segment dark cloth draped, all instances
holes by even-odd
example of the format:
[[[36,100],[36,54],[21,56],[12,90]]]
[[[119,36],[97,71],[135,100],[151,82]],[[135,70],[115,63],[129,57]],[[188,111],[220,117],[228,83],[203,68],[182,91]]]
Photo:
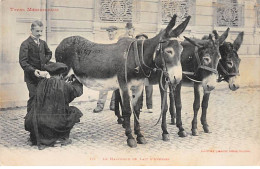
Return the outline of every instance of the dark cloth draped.
[[[38,84],[37,88],[36,95],[33,101],[33,107],[30,112],[26,115],[25,120],[25,129],[30,132],[31,140],[33,144],[40,144],[51,145],[59,139],[64,139],[69,137],[70,131],[75,124],[75,123],[79,122],[82,115],[81,111],[77,108],[73,106],[69,106],[69,103],[79,96],[83,94],[83,88],[82,84],[77,81],[75,81],[70,84],[65,82],[65,81],[53,78],[48,79],[44,79]]]

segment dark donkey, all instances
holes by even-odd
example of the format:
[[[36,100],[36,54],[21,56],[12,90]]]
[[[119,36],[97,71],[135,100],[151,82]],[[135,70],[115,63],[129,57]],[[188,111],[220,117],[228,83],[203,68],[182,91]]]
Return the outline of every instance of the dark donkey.
[[[232,44],[228,42],[223,42],[220,46],[219,48],[221,57],[218,64],[217,68],[218,74],[217,82],[225,81],[229,83],[229,88],[233,91],[239,88],[239,86],[236,82],[236,78],[239,73],[239,68],[240,60],[237,54],[237,52],[243,40],[243,32],[241,32],[236,39],[233,44]],[[192,133],[193,137],[198,135],[197,126],[197,117],[198,111],[200,107],[200,98],[199,85],[200,85],[199,81],[193,81],[194,83],[194,105],[193,103],[194,117],[192,123]],[[207,111],[210,92],[206,92],[204,91],[203,99],[201,104],[202,108],[201,122],[205,133],[209,133],[209,130],[206,118]],[[170,106],[171,120],[172,124],[175,124],[175,119],[174,99],[172,97],[170,104],[172,105]],[[215,38],[221,40],[219,41],[224,41],[219,36],[216,31],[213,31]],[[210,39],[213,37],[209,36],[207,36],[203,38],[205,40]],[[227,31],[222,35],[225,35],[229,29],[227,29]],[[189,77],[189,75],[185,77]]]
[[[182,70],[187,73],[188,72],[196,72],[192,74],[196,79],[201,81],[203,88],[205,92],[209,92],[214,89],[216,84],[217,72],[217,66],[220,58],[219,49],[219,44],[223,43],[226,38],[228,34],[229,28],[224,34],[215,41],[211,38],[203,40],[196,39],[198,40],[194,40],[184,37],[188,40],[181,43],[183,47],[183,51],[181,55]],[[178,135],[181,137],[185,137],[187,135],[182,125],[181,114],[181,83],[174,87],[170,83],[170,98],[172,102],[175,96],[175,101],[177,112],[177,126],[179,129]],[[160,90],[161,96],[161,100],[166,103],[162,106],[162,125],[161,125],[163,132],[162,136],[164,141],[169,140],[169,134],[167,130],[166,118],[166,114],[168,107],[167,103],[167,99],[165,89],[165,80],[163,83],[159,83]],[[158,78],[160,78],[160,74],[156,73],[151,73],[151,75],[148,79],[150,84],[158,84]],[[173,107],[173,103],[170,103],[170,110],[172,114]],[[140,127],[138,121],[136,127]],[[140,106],[140,103],[136,104]]]
[[[174,71],[180,69],[181,71],[181,66],[179,58],[181,53],[176,52],[174,55],[173,51],[179,51],[183,49],[176,39],[171,39],[179,36],[185,29],[189,21],[190,17],[189,17],[181,24],[177,28],[173,30],[172,29],[175,24],[176,18],[175,14],[164,31],[161,32],[153,38],[145,41],[134,41],[133,39],[125,38],[121,39],[115,44],[97,44],[78,36],[69,37],[65,39],[60,43],[55,52],[56,61],[65,63],[69,68],[68,74],[74,74],[79,81],[89,88],[96,90],[114,90],[119,88],[123,102],[125,133],[127,137],[127,144],[131,147],[136,147],[137,145],[132,133],[130,122],[130,118],[132,110],[131,106],[136,104],[137,100],[141,93],[143,87],[144,77],[152,71],[150,68],[155,69],[157,64],[159,66],[158,70],[169,71],[169,78],[173,84],[178,83],[182,79],[180,71]],[[132,104],[131,105],[130,88],[133,84],[137,86],[135,96],[132,100]],[[137,134],[137,140],[142,141],[143,136],[140,131]],[[160,46],[162,53],[161,52],[157,54],[155,49]],[[142,68],[138,71],[136,68],[138,67]],[[138,53],[142,54],[140,59]],[[164,45],[159,45],[164,41]]]

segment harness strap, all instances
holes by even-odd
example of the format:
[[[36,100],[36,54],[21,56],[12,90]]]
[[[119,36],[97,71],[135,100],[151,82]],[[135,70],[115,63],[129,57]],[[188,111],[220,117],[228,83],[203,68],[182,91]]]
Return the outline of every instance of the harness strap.
[[[219,65],[221,69],[226,76],[235,76],[240,74],[238,72],[234,73],[229,73],[224,67],[220,61],[219,64]]]
[[[202,64],[199,68],[207,70],[212,72],[216,74],[218,74],[218,71],[215,69],[213,69],[209,67],[203,65]]]
[[[227,75],[229,74],[225,69],[220,61],[219,60],[219,65],[224,74]]]
[[[187,78],[192,81],[196,83],[202,83],[202,81],[200,81],[190,78],[188,75],[184,74],[186,78]]]
[[[140,56],[141,54],[141,59],[142,63],[145,67],[151,69],[149,70],[154,70],[154,69],[145,64],[143,54],[144,56],[144,40],[142,40],[142,44],[141,47],[142,45],[141,49],[141,53]],[[154,61],[154,60],[153,59],[153,61]],[[150,73],[151,73],[151,72],[150,71]]]
[[[193,72],[183,71],[181,72],[185,75],[194,75],[196,73]]]
[[[128,56],[131,46],[134,41],[132,41],[128,47],[127,51],[124,52],[125,64],[125,80],[127,84],[127,62]]]
[[[197,61],[198,65],[198,69],[201,65],[201,63],[198,53],[198,48],[199,47],[195,46],[195,57]]]
[[[142,61],[144,65],[150,69],[151,69],[153,69],[146,65],[145,64],[143,60],[143,46],[144,41],[142,41],[141,48],[140,56],[139,55],[138,49],[137,45],[138,41],[134,41],[134,48],[135,62],[137,67],[135,69],[136,73],[139,73],[140,68],[141,69],[145,77],[146,76],[147,78],[150,77],[151,73],[151,70],[150,70],[148,74],[146,73],[142,66],[141,61],[140,63],[140,58],[138,58],[141,57],[142,59]]]
[[[164,92],[162,103],[161,112],[159,118],[156,123],[153,127],[157,125],[160,121],[161,120],[164,109],[166,103],[167,93],[168,84],[166,81],[165,86],[166,91],[165,89]],[[161,87],[163,87],[162,85]]]
[[[134,53],[136,68],[135,69],[136,73],[139,73],[140,67],[141,67],[139,57],[138,49],[137,45],[137,41],[134,41]]]
[[[135,42],[137,41],[132,41],[128,47],[127,51],[125,51],[124,56],[126,60],[125,61],[125,78],[127,84],[127,62],[128,56],[131,46],[134,42]],[[130,103],[131,111],[133,112],[134,116],[138,123],[139,123],[139,121],[135,112],[132,105],[131,99],[130,98]]]

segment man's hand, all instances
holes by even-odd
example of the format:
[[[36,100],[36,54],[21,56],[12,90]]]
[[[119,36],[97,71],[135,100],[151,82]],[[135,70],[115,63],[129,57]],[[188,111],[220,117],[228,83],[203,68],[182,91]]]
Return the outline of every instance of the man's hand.
[[[39,77],[45,78],[49,78],[50,76],[48,72],[46,71],[41,71],[36,69],[34,73],[36,77],[41,78]]]
[[[50,76],[48,72],[46,71],[40,71],[40,77],[47,78],[51,77]]]
[[[36,69],[34,72],[34,75],[39,78],[40,76],[40,70]]]
[[[76,78],[74,74],[72,74],[72,75],[66,78],[65,81],[65,82],[70,83],[71,83],[76,80]]]

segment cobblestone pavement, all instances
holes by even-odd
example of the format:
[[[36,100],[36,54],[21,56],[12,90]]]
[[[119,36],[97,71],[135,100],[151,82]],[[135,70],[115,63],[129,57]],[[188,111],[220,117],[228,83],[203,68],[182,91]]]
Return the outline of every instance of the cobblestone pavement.
[[[183,87],[182,91],[183,109],[182,118],[184,127],[189,136],[182,138],[178,137],[178,129],[172,125],[168,125],[168,130],[170,133],[170,141],[164,142],[161,137],[162,132],[159,124],[153,127],[159,117],[160,111],[160,99],[158,87],[154,85],[153,103],[154,101],[154,113],[142,113],[140,119],[141,127],[148,143],[144,145],[138,145],[136,149],[127,147],[126,139],[123,128],[117,124],[115,114],[108,109],[108,101],[105,110],[101,113],[92,113],[93,108],[96,106],[96,102],[88,102],[74,103],[85,115],[81,118],[81,122],[75,125],[71,132],[72,144],[64,147],[51,147],[40,151],[34,146],[32,147],[28,145],[27,140],[29,136],[28,132],[24,130],[24,117],[26,113],[26,108],[19,108],[0,112],[0,165],[107,165],[212,165],[260,165],[260,87],[245,87],[233,92],[228,89],[214,90],[211,95],[208,111],[208,123],[210,127],[211,133],[207,134],[203,132],[202,126],[198,123],[199,136],[191,136],[191,123],[193,115],[192,107],[193,99],[193,88]],[[170,115],[168,115],[168,122],[170,122]]]

